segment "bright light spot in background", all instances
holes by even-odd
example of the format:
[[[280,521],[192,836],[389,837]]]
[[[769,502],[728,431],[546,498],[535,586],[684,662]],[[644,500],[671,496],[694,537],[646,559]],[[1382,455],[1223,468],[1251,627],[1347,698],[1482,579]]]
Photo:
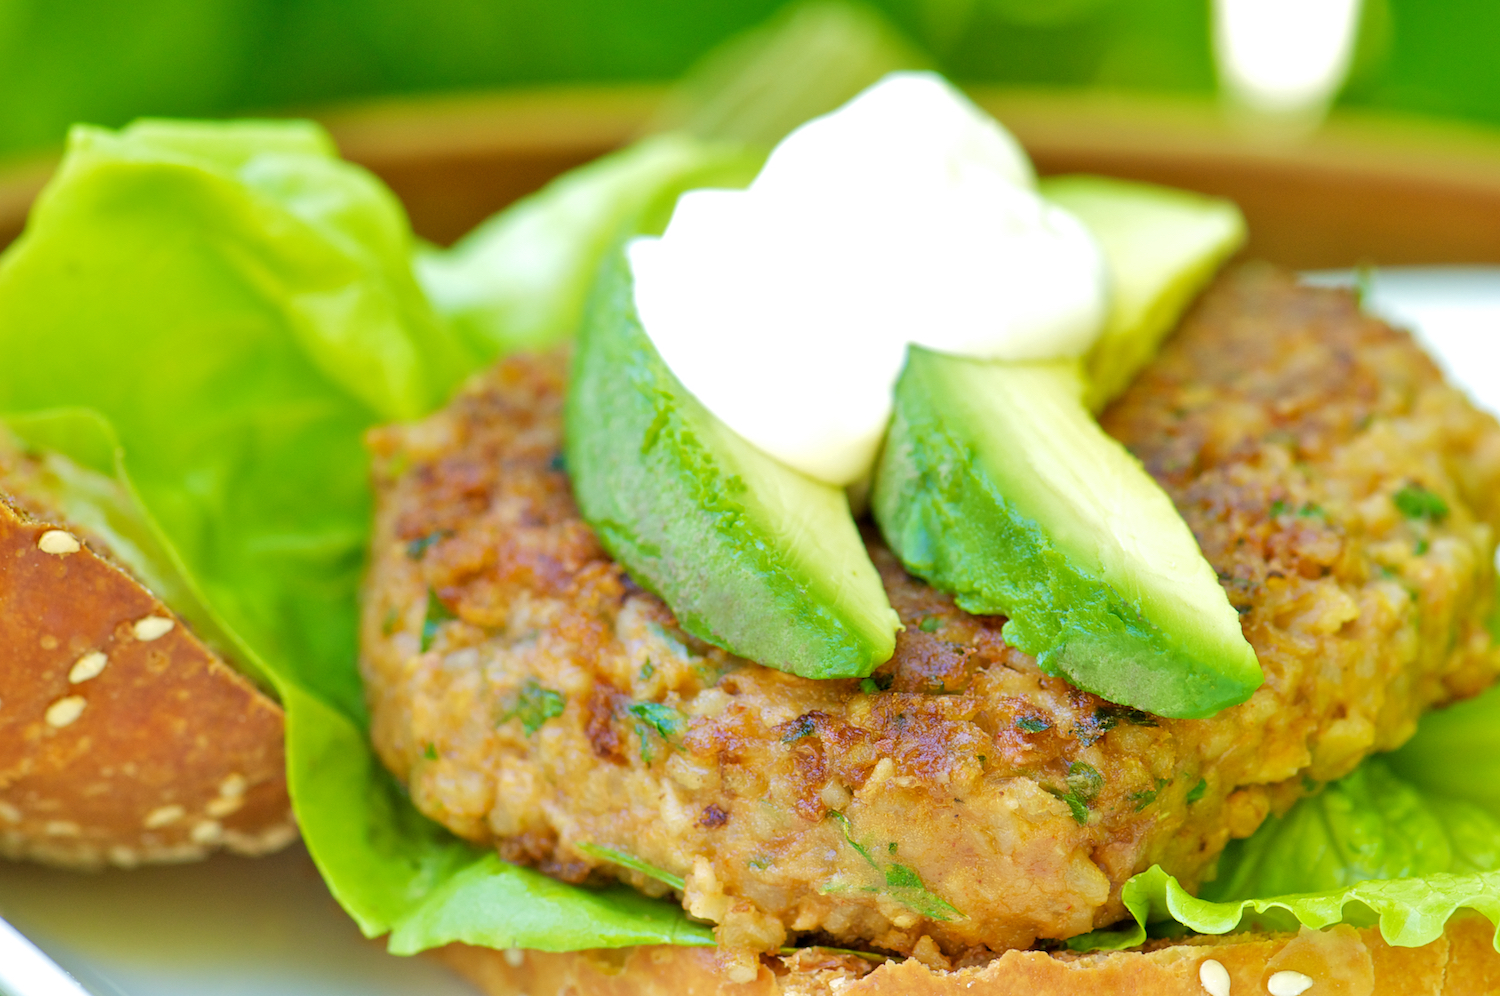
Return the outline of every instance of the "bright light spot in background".
[[[1264,115],[1319,118],[1344,81],[1351,60],[1361,0],[1214,0],[1214,48],[1222,85],[1235,102]]]

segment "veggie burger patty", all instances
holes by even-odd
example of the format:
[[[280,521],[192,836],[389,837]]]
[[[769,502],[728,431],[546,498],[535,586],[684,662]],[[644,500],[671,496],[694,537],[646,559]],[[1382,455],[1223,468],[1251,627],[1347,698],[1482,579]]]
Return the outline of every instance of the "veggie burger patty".
[[[747,960],[800,934],[914,955],[935,967],[1085,931],[1121,918],[1120,886],[1155,862],[1191,887],[1207,879],[1224,845],[1371,754],[1403,743],[1427,707],[1482,690],[1500,667],[1485,624],[1492,602],[1494,531],[1500,524],[1500,427],[1451,386],[1408,335],[1360,312],[1351,293],[1304,287],[1274,268],[1249,264],[1220,277],[1152,366],[1103,417],[1103,425],[1142,460],[1185,517],[1235,605],[1267,679],[1249,701],[1204,720],[1168,720],[1112,705],[1048,675],[1002,639],[1003,618],[972,616],[906,573],[872,533],[866,541],[904,626],[893,659],[866,680],[809,680],[755,665],[684,635],[663,603],[627,578],[578,515],[560,454],[565,355],[512,357],[470,384],[449,408],[422,422],[372,432],[378,509],[362,625],[363,665],[378,752],[424,813],[466,838],[568,881],[615,876],[652,895],[680,886],[686,909],[717,924],[722,948]]]

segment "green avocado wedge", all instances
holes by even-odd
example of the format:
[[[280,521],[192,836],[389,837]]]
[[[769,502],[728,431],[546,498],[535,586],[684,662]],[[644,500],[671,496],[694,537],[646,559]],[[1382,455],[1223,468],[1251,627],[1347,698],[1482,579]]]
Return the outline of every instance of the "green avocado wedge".
[[[1085,362],[1089,380],[1086,399],[1089,408],[1096,412],[1120,394],[1154,355],[1187,306],[1245,240],[1246,228],[1242,214],[1233,202],[1177,189],[1090,175],[1071,175],[1042,179],[1038,191],[1051,202],[1072,212],[1101,244],[1111,279],[1111,306],[1104,331]]]
[[[566,415],[566,458],[580,510],[611,555],[642,585],[664,599],[688,633],[757,663],[809,678],[863,677],[892,656],[898,621],[861,539],[843,490],[812,480],[765,455],[712,416],[678,381],[655,351],[636,314],[630,270],[622,249],[606,260],[588,308],[574,358]]]
[[[1127,451],[1104,433],[1083,404],[1084,379],[1076,362],[1017,364],[971,361],[913,347],[896,391],[895,416],[875,479],[871,506],[886,538],[908,569],[949,593],[969,612],[1006,615],[1005,639],[1036,658],[1043,669],[1108,700],[1164,716],[1202,718],[1246,699],[1263,680],[1255,655],[1241,633],[1239,620],[1189,529],[1163,491]]]

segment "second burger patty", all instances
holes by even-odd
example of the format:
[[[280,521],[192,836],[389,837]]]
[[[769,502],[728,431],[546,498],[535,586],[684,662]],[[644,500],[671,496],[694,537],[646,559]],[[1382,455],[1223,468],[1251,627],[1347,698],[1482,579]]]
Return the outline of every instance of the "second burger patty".
[[[1158,862],[1192,888],[1209,874],[1224,845],[1371,754],[1403,743],[1426,707],[1482,690],[1500,666],[1484,622],[1492,601],[1494,528],[1500,525],[1500,428],[1448,384],[1408,335],[1360,313],[1350,294],[1302,287],[1271,267],[1245,266],[1220,279],[1152,366],[1102,420],[1166,488],[1216,569],[1265,670],[1266,683],[1249,701],[1206,720],[1164,720],[1110,704],[1047,675],[1001,638],[1002,618],[972,616],[906,573],[872,533],[868,547],[904,625],[894,657],[869,680],[812,681],[754,665],[684,635],[663,603],[634,585],[579,518],[560,457],[565,355],[518,357],[499,364],[428,421],[372,433],[379,510],[363,616],[363,661],[377,750],[423,812],[467,838],[570,882],[610,874],[657,895],[668,888],[579,845],[620,851],[686,880],[685,908],[719,925],[720,945],[746,959],[801,933],[918,956],[934,965],[1083,932],[1124,916],[1119,889],[1130,876]]]

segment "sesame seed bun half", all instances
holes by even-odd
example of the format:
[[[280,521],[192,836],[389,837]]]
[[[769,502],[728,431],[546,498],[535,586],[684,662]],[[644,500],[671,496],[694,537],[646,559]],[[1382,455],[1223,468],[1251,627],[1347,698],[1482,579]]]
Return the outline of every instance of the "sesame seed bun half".
[[[1012,950],[976,966],[946,967],[911,958],[874,963],[857,957],[807,948],[790,957],[766,957],[755,980],[735,985],[722,978],[714,949],[664,946],[564,953],[487,949],[454,944],[436,955],[488,996],[1134,996],[1248,996],[1265,993],[1274,996],[1464,996],[1500,992],[1500,955],[1493,946],[1494,928],[1481,916],[1470,914],[1453,918],[1442,936],[1421,948],[1386,945],[1377,929],[1336,925],[1320,931],[1303,928],[1297,933],[1247,933],[1152,943],[1139,950],[1080,954]]]
[[[194,860],[221,848],[248,855],[270,852],[296,839],[284,768],[283,714],[279,705],[212,651],[170,607],[110,557],[104,543],[10,490],[0,476],[0,855],[81,869]]]

